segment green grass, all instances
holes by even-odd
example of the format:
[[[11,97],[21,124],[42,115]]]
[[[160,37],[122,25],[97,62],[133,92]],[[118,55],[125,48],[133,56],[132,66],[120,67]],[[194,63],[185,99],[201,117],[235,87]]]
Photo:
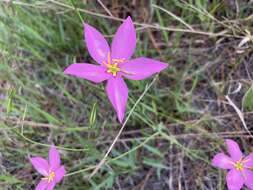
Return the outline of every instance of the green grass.
[[[58,146],[68,173],[64,180],[56,189],[164,189],[225,189],[224,173],[210,165],[211,157],[223,148],[223,138],[235,138],[247,152],[252,151],[250,138],[245,131],[235,111],[225,100],[229,88],[234,89],[239,83],[243,86],[238,93],[229,95],[240,109],[243,96],[250,87],[251,83],[252,43],[248,43],[242,53],[237,53],[239,43],[246,34],[245,30],[253,31],[250,16],[253,9],[253,4],[249,2],[240,2],[238,9],[232,4],[217,0],[210,3],[206,0],[186,1],[177,0],[165,1],[136,1],[136,5],[129,1],[103,1],[113,15],[111,18],[97,1],[60,0],[40,1],[23,1],[1,2],[0,7],[0,154],[0,189],[30,190],[34,188],[40,177],[34,170],[28,160],[28,155],[40,155],[46,157],[50,144],[54,143]],[[133,111],[122,134],[102,168],[91,179],[87,178],[105,154],[121,127],[117,121],[116,116],[104,92],[104,84],[95,85],[87,81],[64,75],[62,70],[75,61],[95,63],[87,52],[83,39],[83,31],[82,20],[96,27],[110,40],[121,22],[117,18],[125,18],[129,13],[136,23],[138,42],[135,57],[146,56],[169,63],[170,67],[160,74]],[[129,89],[129,97],[127,109],[128,114],[152,80],[151,78],[143,81],[127,81]],[[245,115],[246,123],[251,131],[250,109]]]

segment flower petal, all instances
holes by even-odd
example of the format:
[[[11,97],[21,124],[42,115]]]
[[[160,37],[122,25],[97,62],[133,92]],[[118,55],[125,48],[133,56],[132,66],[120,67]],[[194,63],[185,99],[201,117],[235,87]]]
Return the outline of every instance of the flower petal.
[[[126,105],[128,97],[128,89],[126,84],[123,79],[124,78],[117,76],[119,77],[113,78],[115,77],[110,78],[107,83],[106,90],[108,97],[114,108],[117,113],[118,119],[122,124],[122,120],[123,122],[126,106]]]
[[[244,161],[244,166],[249,168],[253,169],[253,153],[249,154],[249,155],[245,157],[243,161]]]
[[[53,180],[52,182],[49,183],[47,187],[47,190],[53,190],[56,184]]]
[[[243,155],[240,149],[238,144],[234,141],[230,139],[228,139],[225,141],[227,146],[227,150],[229,154],[234,161],[237,161],[241,159]]]
[[[64,166],[61,166],[60,168],[55,171],[55,182],[58,183],[62,180],[66,172]]]
[[[96,83],[99,83],[109,78],[110,76],[110,74],[106,73],[106,68],[102,66],[93,65],[93,64],[79,63],[71,64],[71,65],[65,69],[64,73],[67,74],[75,76],[81,78],[89,80]]]
[[[249,169],[244,169],[243,171],[243,175],[245,184],[249,189],[253,189],[253,171],[247,170]]]
[[[237,169],[233,169],[229,171],[226,177],[227,185],[228,189],[231,190],[240,190],[242,187],[244,183],[244,180],[241,172],[236,170]]]
[[[233,168],[233,164],[231,163],[233,163],[231,158],[227,156],[223,153],[219,153],[215,155],[212,161],[212,165],[216,167],[218,167],[224,169],[231,169]]]
[[[141,80],[151,76],[152,75],[161,71],[167,67],[169,65],[162,62],[155,60],[143,57],[140,57],[121,64],[121,69],[125,77],[132,80]]]
[[[49,151],[49,162],[51,170],[53,170],[53,171],[58,168],[60,167],[60,156],[58,151],[54,145],[52,145]]]
[[[125,59],[129,59],[132,55],[134,52],[136,44],[136,33],[133,22],[132,21],[130,15],[120,26],[117,31],[113,39],[111,48],[112,58],[116,59],[120,59],[124,58]]]
[[[47,180],[40,180],[40,181],[36,187],[35,190],[46,190],[48,184]]]
[[[49,168],[49,166],[48,161],[40,157],[32,157],[31,159],[30,157],[30,161],[35,169],[41,174],[44,176],[48,176]]]
[[[100,32],[98,31],[93,27],[87,24],[84,24],[84,34],[87,48],[92,58],[98,63],[103,64],[101,63],[105,60],[107,60],[107,56],[110,51],[110,48],[106,40]]]

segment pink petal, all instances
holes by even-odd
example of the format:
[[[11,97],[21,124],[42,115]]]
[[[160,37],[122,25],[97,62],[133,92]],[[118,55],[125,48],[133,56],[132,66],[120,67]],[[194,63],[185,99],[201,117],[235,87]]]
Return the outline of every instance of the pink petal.
[[[40,180],[40,181],[36,187],[35,190],[45,190],[46,189],[48,184],[47,180]]]
[[[49,166],[48,161],[40,157],[32,157],[31,159],[30,157],[30,161],[35,169],[41,174],[44,176],[48,176],[49,168]]]
[[[161,71],[167,67],[169,65],[162,62],[155,60],[143,57],[139,57],[141,58],[134,59],[127,62],[121,64],[121,69],[125,77],[132,80],[141,80],[151,76],[152,75]]]
[[[59,168],[60,164],[60,157],[59,153],[54,145],[52,145],[49,151],[49,162],[51,170],[55,171],[54,170],[58,168]]]
[[[80,63],[71,64],[71,65],[65,69],[64,73],[67,74],[92,81],[96,83],[99,83],[109,78],[110,76],[110,74],[106,73],[106,68],[104,67],[91,64],[81,63]]]
[[[122,124],[122,120],[123,122],[126,106],[126,105],[128,97],[128,89],[126,84],[122,78],[123,77],[117,77],[115,78],[113,77],[109,79],[107,83],[106,90],[108,97],[114,108],[117,113],[118,119]]]
[[[124,58],[125,59],[129,59],[133,54],[135,49],[136,43],[136,33],[133,22],[132,23],[131,17],[127,17],[127,19],[121,24],[116,33],[113,39],[111,49],[112,47],[112,58],[116,59],[116,58],[120,59]]]
[[[58,183],[62,180],[66,172],[64,166],[61,166],[60,168],[55,171],[55,182]]]
[[[253,153],[250,154],[243,159],[245,161],[244,166],[249,168],[253,169]]]
[[[56,184],[54,181],[53,181],[49,183],[46,190],[53,190]]]
[[[93,27],[87,24],[84,24],[84,34],[87,48],[92,58],[98,63],[103,64],[101,63],[105,60],[107,60],[107,56],[110,51],[109,45],[108,44],[106,40],[100,32],[98,31]]]
[[[229,154],[234,161],[237,161],[241,159],[243,155],[240,149],[238,144],[235,141],[228,139],[225,141],[227,146],[227,150]]]
[[[240,171],[235,170],[237,169],[233,169],[229,171],[226,177],[227,185],[228,189],[231,190],[240,190],[242,187],[244,183],[244,180],[242,175]]]
[[[247,170],[249,169],[244,169],[243,171],[243,175],[245,184],[249,189],[253,189],[253,171]]]
[[[212,161],[212,165],[216,167],[218,167],[224,169],[232,169],[233,167],[233,162],[231,158],[227,156],[223,153],[219,153],[215,155]]]

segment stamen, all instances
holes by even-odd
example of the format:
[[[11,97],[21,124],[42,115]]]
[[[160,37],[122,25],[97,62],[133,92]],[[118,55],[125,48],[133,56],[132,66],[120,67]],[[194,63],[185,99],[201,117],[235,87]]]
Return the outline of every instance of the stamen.
[[[53,180],[55,176],[55,172],[50,172],[49,176],[47,178],[49,184],[51,181],[53,181]]]
[[[117,63],[122,63],[126,60],[123,58],[121,59],[112,59],[112,62]]]
[[[103,61],[102,64],[107,67],[107,65],[105,61]]]
[[[107,62],[110,66],[111,62],[111,59],[110,52],[109,51],[108,56],[107,60],[108,58]]]
[[[248,160],[243,160],[242,163],[246,163],[250,161],[250,159],[246,159]]]
[[[111,58],[110,51],[107,55],[107,64],[106,61],[104,61],[101,63],[107,67],[107,73],[110,73],[115,77],[120,70],[119,66],[118,68],[118,63],[120,63],[124,62],[124,59],[112,59],[111,61]]]

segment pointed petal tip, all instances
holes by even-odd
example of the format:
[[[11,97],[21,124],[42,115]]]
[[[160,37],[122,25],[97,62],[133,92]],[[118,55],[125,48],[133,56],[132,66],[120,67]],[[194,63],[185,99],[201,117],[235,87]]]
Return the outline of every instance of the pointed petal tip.
[[[83,25],[84,29],[92,27],[87,23],[83,23]]]
[[[124,116],[119,116],[118,114],[118,120],[120,123],[121,125],[123,122]]]
[[[161,62],[161,71],[167,68],[168,66],[169,68],[169,64]]]
[[[124,23],[125,23],[129,26],[133,27],[134,29],[134,24],[132,19],[131,16],[129,16],[125,19]]]
[[[69,67],[68,67],[62,72],[65,74],[69,74]]]
[[[231,139],[225,139],[225,142],[226,144],[231,143],[236,143],[236,144],[238,143]]]
[[[91,33],[97,30],[92,26],[87,23],[85,23],[83,24],[84,30],[84,34]]]
[[[126,19],[126,21],[133,22],[131,16],[128,16]]]
[[[62,165],[63,169],[64,176],[66,174],[66,170],[64,165]]]
[[[50,147],[50,150],[56,150],[57,152],[56,146],[52,143]]]

